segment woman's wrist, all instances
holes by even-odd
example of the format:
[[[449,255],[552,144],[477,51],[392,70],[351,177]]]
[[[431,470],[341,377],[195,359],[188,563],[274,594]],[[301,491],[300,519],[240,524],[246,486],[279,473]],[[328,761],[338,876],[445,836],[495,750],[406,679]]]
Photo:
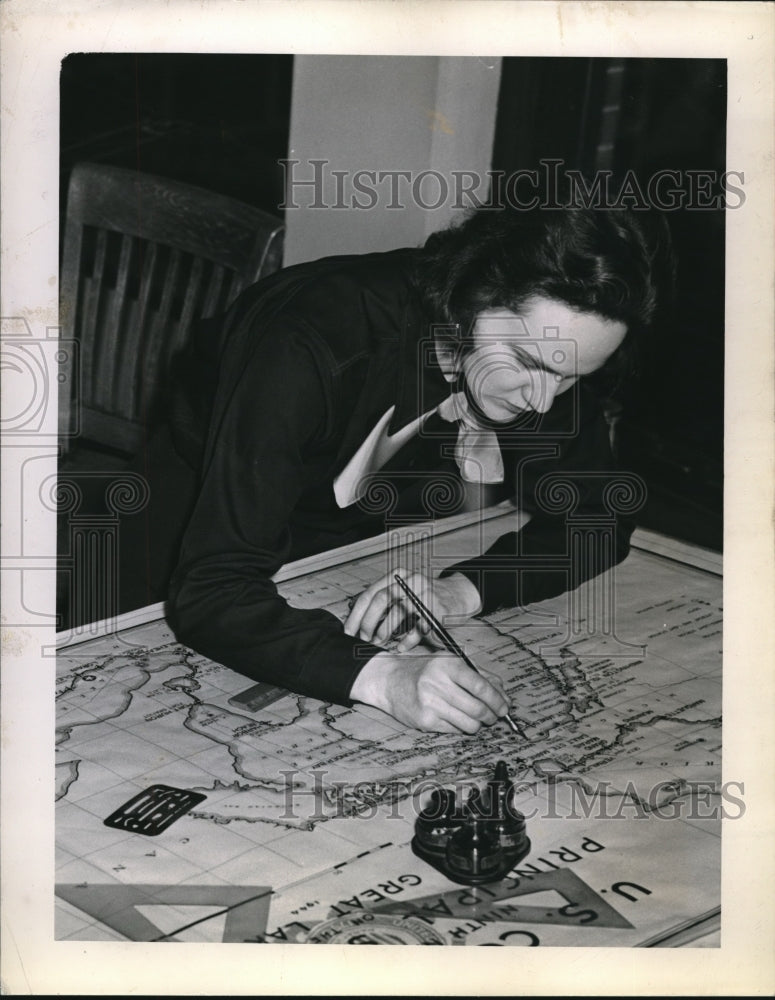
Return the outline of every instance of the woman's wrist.
[[[352,701],[371,705],[384,711],[388,711],[387,689],[390,675],[395,667],[395,655],[387,651],[382,651],[366,662],[355,679],[351,688],[349,696]]]

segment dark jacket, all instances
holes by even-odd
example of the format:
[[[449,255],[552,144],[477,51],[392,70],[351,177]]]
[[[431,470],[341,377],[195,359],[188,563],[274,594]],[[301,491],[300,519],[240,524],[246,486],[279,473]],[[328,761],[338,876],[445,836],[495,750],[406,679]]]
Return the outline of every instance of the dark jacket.
[[[286,269],[246,291],[221,323],[211,327],[190,382],[202,412],[212,409],[202,463],[201,487],[170,589],[168,616],[180,640],[243,674],[325,700],[346,703],[357,672],[380,648],[345,635],[339,620],[326,611],[293,609],[278,595],[271,578],[285,562],[380,532],[386,511],[375,500],[384,490],[345,510],[337,507],[332,483],[381,416],[395,403],[390,434],[439,404],[451,390],[434,361],[430,324],[408,279],[416,251],[403,250],[380,254],[331,258]],[[605,422],[591,393],[578,386],[557,397],[550,413],[499,433],[508,485],[521,506],[536,513],[523,532],[505,535],[483,556],[447,570],[465,572],[483,593],[484,611],[527,603],[559,593],[626,556],[631,525],[617,522],[615,540],[595,566],[568,571],[566,517],[541,509],[539,481],[546,473],[562,473],[578,485],[577,511],[601,514],[602,473],[613,468]],[[398,498],[388,515],[425,509],[433,475],[448,483],[456,427],[435,418],[379,472]],[[217,371],[217,388],[211,408],[207,386]],[[198,431],[189,427],[187,446],[195,452]]]

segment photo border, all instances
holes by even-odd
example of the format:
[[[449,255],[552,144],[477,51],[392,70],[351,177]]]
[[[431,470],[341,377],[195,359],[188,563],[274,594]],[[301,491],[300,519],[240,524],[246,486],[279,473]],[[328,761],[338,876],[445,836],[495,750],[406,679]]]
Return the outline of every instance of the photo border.
[[[2,759],[2,990],[22,994],[266,994],[553,995],[771,994],[775,986],[772,831],[775,819],[773,729],[773,448],[773,32],[775,8],[765,3],[651,3],[459,0],[341,2],[337,0],[185,0],[126,2],[120,0],[9,0],[0,6],[2,109],[2,310],[4,339],[30,337],[51,368],[41,425],[32,437],[12,425],[19,399],[4,393],[2,450],[3,596]],[[745,171],[745,207],[728,213],[725,386],[725,488],[724,779],[745,781],[746,815],[724,827],[721,948],[661,951],[576,948],[499,952],[403,950],[400,964],[368,950],[332,946],[310,953],[311,946],[181,945],[168,950],[141,943],[61,942],[54,941],[53,746],[55,515],[23,487],[33,461],[56,473],[56,334],[58,319],[59,64],[66,54],[76,52],[268,52],[427,55],[601,56],[727,58],[728,67],[727,169]]]

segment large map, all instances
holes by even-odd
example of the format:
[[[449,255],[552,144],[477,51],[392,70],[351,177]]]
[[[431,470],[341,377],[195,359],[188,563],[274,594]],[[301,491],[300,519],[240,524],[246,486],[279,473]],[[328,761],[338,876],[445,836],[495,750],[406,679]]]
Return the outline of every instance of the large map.
[[[162,619],[60,650],[57,675],[57,939],[630,946],[698,940],[717,921],[720,892],[720,819],[742,813],[741,789],[721,785],[721,576],[636,548],[623,565],[578,592],[525,610],[504,611],[454,629],[456,638],[481,667],[501,676],[521,733],[514,733],[501,723],[474,736],[440,736],[410,731],[376,709],[335,706],[289,693],[239,701],[250,681],[178,644]],[[474,889],[454,884],[413,854],[409,847],[418,813],[438,786],[453,788],[460,796],[489,778],[498,759],[506,761],[532,844],[531,853],[502,882]],[[295,606],[325,607],[343,620],[352,597],[386,570],[386,553],[375,552],[289,576],[278,587]],[[123,804],[154,785],[196,793],[193,805],[155,837],[103,823]],[[428,539],[390,557],[392,566],[419,559],[444,560],[444,545]]]

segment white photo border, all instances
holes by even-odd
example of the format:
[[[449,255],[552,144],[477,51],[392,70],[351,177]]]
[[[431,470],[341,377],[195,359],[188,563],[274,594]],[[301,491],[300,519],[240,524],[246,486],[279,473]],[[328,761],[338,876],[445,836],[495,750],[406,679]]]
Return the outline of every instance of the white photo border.
[[[24,492],[25,470],[33,460],[56,472],[56,393],[49,393],[36,434],[20,434],[17,415],[38,404],[4,393],[2,449],[3,564],[2,787],[2,992],[22,994],[289,995],[297,994],[534,995],[771,995],[775,986],[772,829],[775,825],[773,730],[773,430],[773,46],[775,6],[749,2],[651,3],[484,0],[368,0],[359,4],[342,0],[110,0],[8,0],[0,6],[2,185],[2,312],[5,336],[28,330],[37,343],[55,338],[58,319],[59,66],[71,52],[238,52],[724,58],[728,65],[727,169],[745,171],[745,207],[727,213],[727,270],[725,388],[725,493],[724,780],[745,781],[746,815],[724,827],[722,947],[702,950],[537,949],[532,952],[404,949],[398,963],[364,949],[185,944],[163,949],[144,943],[58,942],[54,940],[53,744],[54,626],[22,608],[54,609],[55,516]],[[19,598],[20,569],[33,569],[35,595]]]

